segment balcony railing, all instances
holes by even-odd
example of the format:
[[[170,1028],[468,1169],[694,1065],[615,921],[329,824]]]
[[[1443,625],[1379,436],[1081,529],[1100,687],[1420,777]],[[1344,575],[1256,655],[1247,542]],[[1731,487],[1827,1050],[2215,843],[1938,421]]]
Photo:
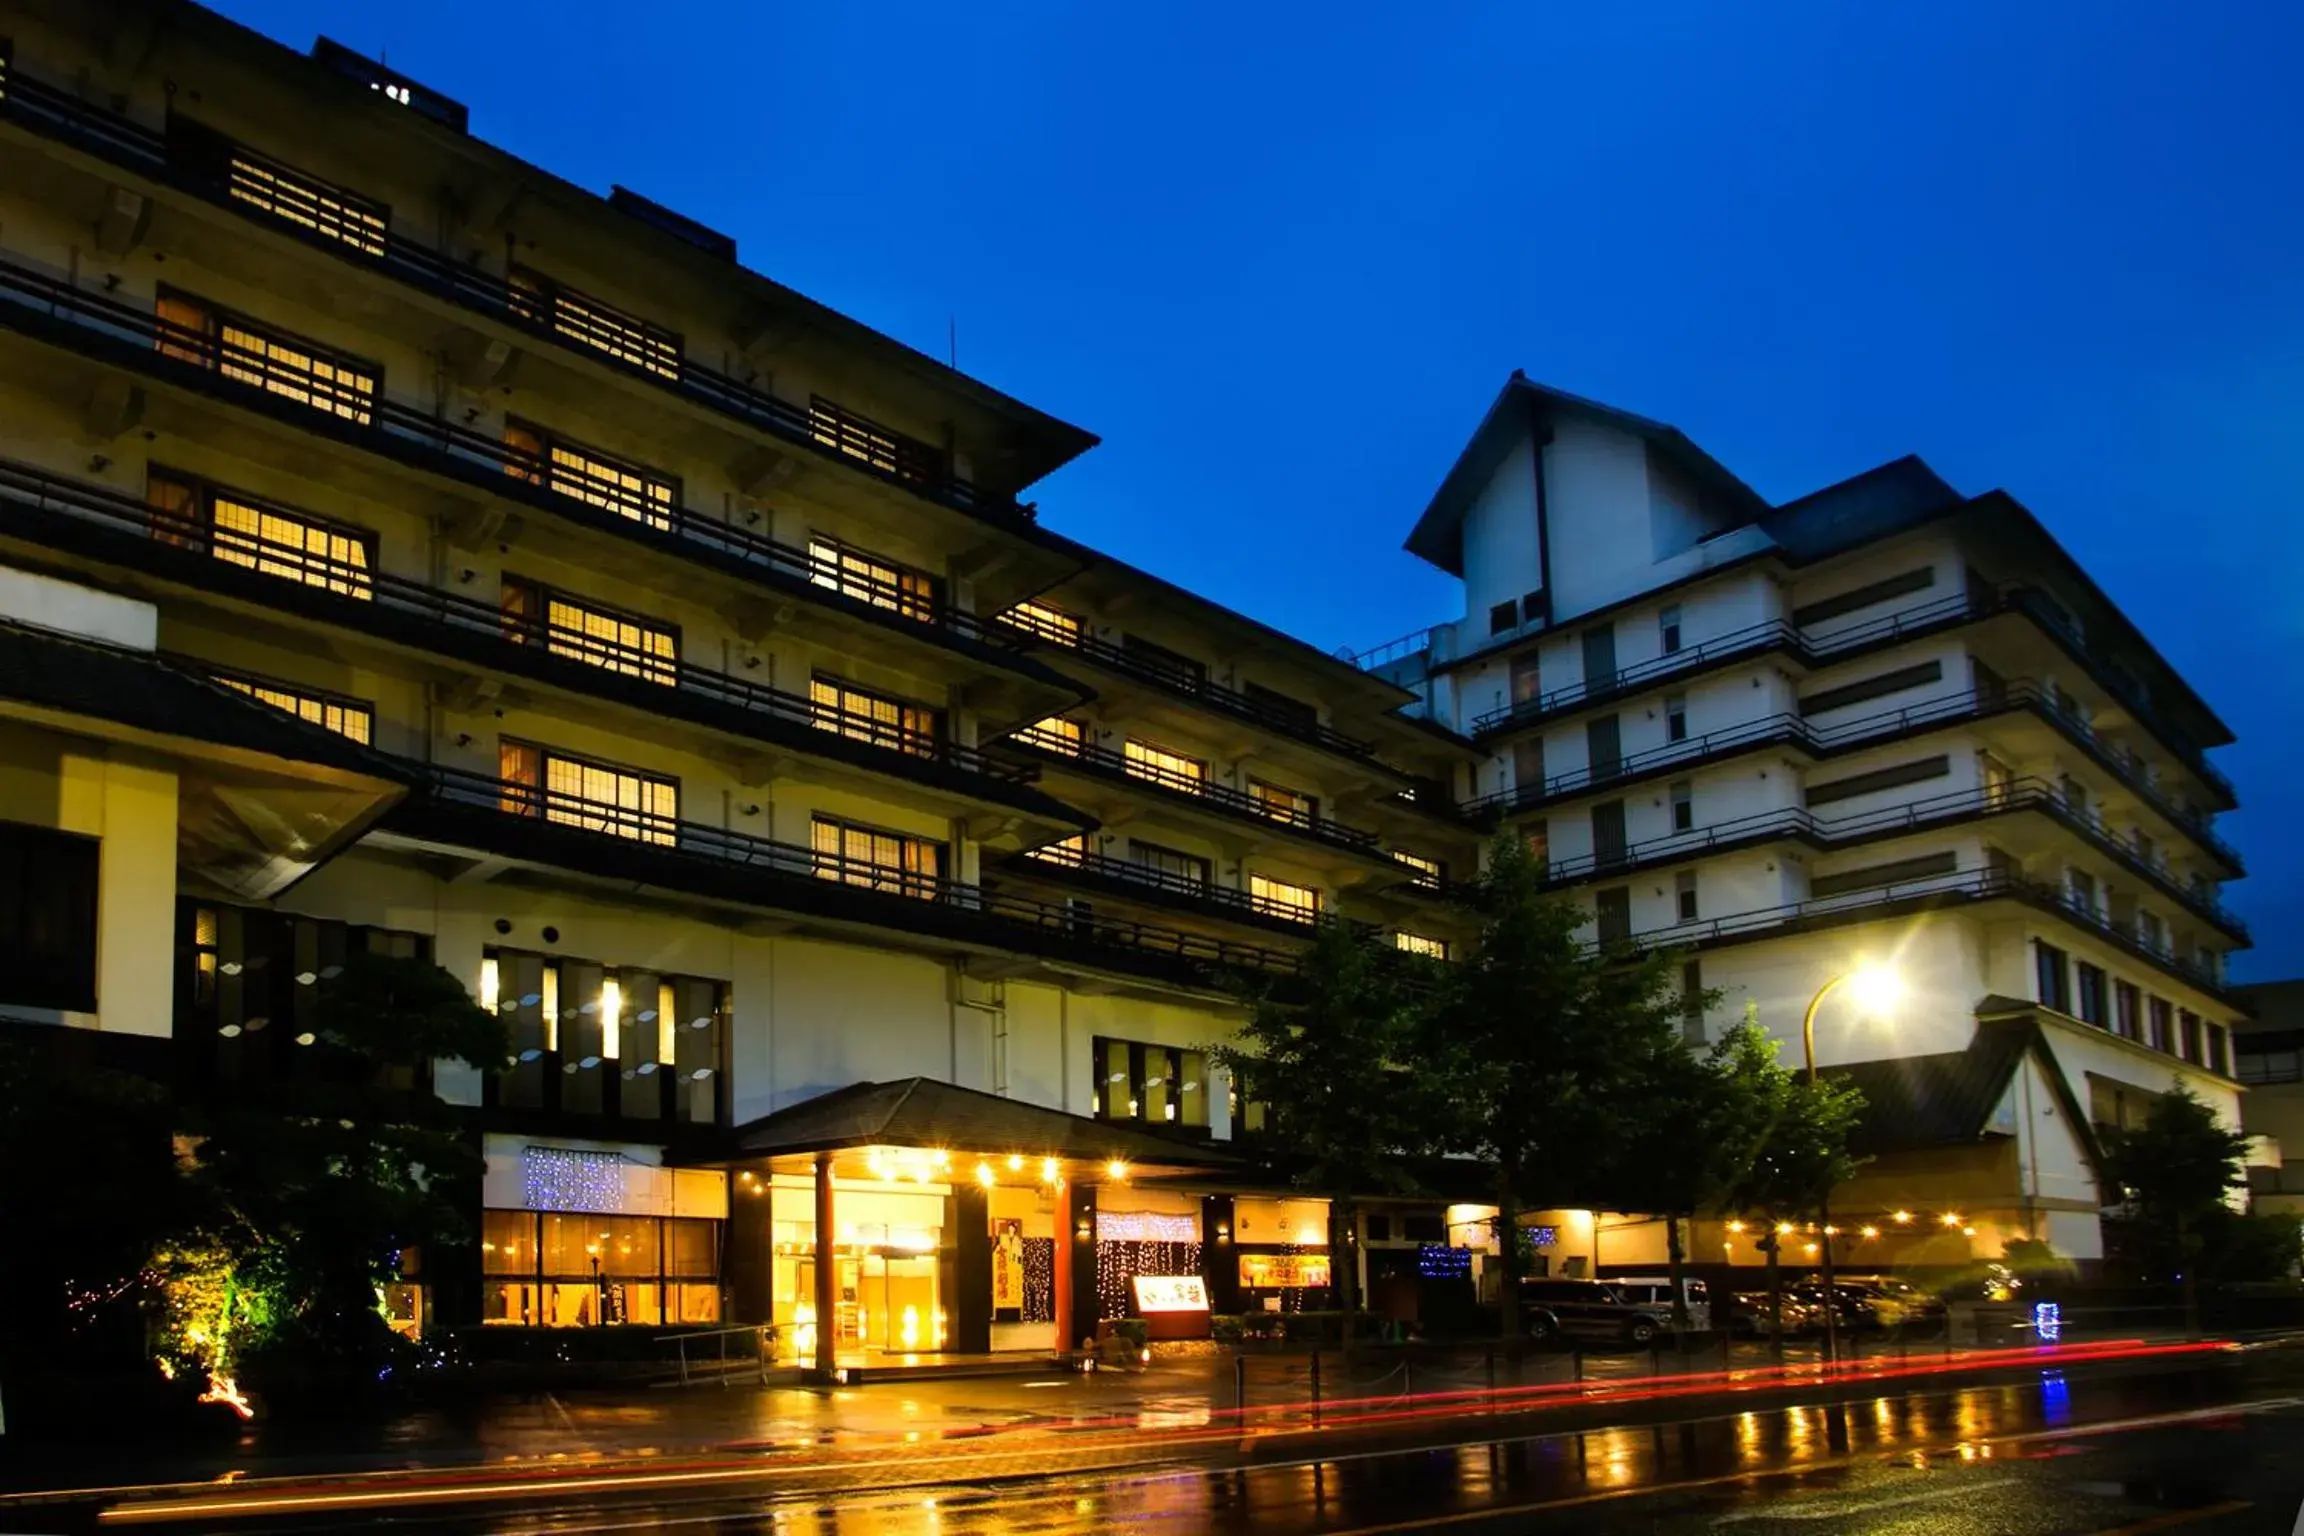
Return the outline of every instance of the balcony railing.
[[[1285,904],[1257,898],[1253,894],[1130,860],[1053,845],[1016,857],[1008,865],[1020,873],[1055,879],[1236,920],[1262,921],[1308,931],[1317,917]]]
[[[551,794],[536,787],[437,765],[409,763],[422,786],[415,799],[392,812],[391,824],[415,836],[454,842],[468,836],[496,850],[532,856],[540,863],[659,883],[782,910],[815,911],[828,902],[863,902],[841,914],[911,933],[938,931],[991,946],[1076,955],[1085,950],[1124,969],[1155,968],[1208,985],[1237,970],[1289,972],[1297,968],[1295,955],[1096,912],[1076,903],[1032,900],[929,874],[668,817]],[[534,832],[569,842],[532,843]]]
[[[942,452],[824,400],[813,408],[792,405],[747,382],[683,357],[669,374],[653,360],[626,361],[565,333],[507,280],[356,219],[354,240],[301,213],[310,198],[292,195],[253,200],[235,193],[231,160],[241,158],[273,175],[323,187],[327,184],[209,131],[173,138],[10,68],[0,116],[260,222],[424,292],[501,321],[552,344],[606,363],[786,442],[876,476],[943,505],[996,521],[1026,525],[1035,514],[1010,498],[988,495],[954,472]],[[820,411],[827,406],[837,425],[829,433]],[[384,206],[361,198],[363,211]]]
[[[1803,807],[1784,807],[1628,843],[1621,849],[1551,859],[1547,881],[1556,886],[1574,885],[1783,839],[1796,839],[1822,851],[2002,814],[2033,812],[2049,816],[2201,918],[2244,944],[2250,941],[2244,922],[2212,898],[2177,881],[2108,831],[2094,814],[2073,807],[2053,783],[2026,777],[2004,784],[1959,791],[1868,811],[1823,817]]]
[[[1642,949],[1707,946],[1769,937],[1773,933],[1849,922],[1878,920],[1912,911],[1996,899],[2014,899],[2057,916],[2170,975],[2222,999],[2230,996],[2213,968],[2144,944],[2124,925],[2075,901],[2065,890],[2004,870],[1986,869],[1952,873],[1637,932],[1626,941]],[[1587,949],[1599,947],[1600,939],[1586,940]]]
[[[1338,754],[1381,767],[1373,744],[1337,731],[1315,719],[1258,700],[1247,693],[1186,672],[1087,632],[1084,626],[1070,627],[1034,622],[1031,615],[1011,611],[992,622],[1017,634],[1059,646],[1101,668],[1153,686],[1206,707]]]
[[[1950,723],[2018,710],[2030,712],[2073,741],[2135,793],[2236,873],[2242,868],[2237,852],[2206,825],[2203,818],[2176,804],[2146,778],[2131,759],[2094,734],[2085,721],[2060,706],[2044,688],[2020,678],[1826,726],[1816,726],[1797,714],[1775,714],[1622,756],[1614,765],[1586,766],[1547,776],[1540,785],[1513,786],[1465,803],[1465,812],[1477,816],[1509,815],[1608,790],[1771,746],[1785,746],[1819,759]]]
[[[306,549],[256,540],[244,532],[186,519],[131,497],[0,459],[0,504],[15,514],[0,531],[37,540],[40,529],[23,514],[51,514],[109,537],[104,551],[214,590],[228,589],[278,607],[463,659],[481,658],[486,664],[741,733],[755,733],[772,724],[808,728],[768,733],[768,738],[808,750],[831,750],[831,736],[872,750],[850,755],[884,771],[915,776],[924,763],[984,781],[986,791],[1031,784],[1037,772],[945,739],[862,716],[649,650],[571,629]],[[229,492],[234,499],[261,510],[263,500]]]
[[[1085,767],[1101,776],[1143,785],[1186,802],[1197,802],[1263,826],[1274,827],[1357,853],[1378,854],[1379,837],[1375,832],[1344,825],[1295,805],[1284,805],[1251,795],[1231,786],[1167,770],[1156,764],[1130,758],[1122,752],[1082,742],[1072,742],[1048,732],[1029,729],[1006,739],[1003,744],[1027,751],[1042,759]]]
[[[234,398],[249,407],[409,463],[625,536],[674,549],[751,579],[774,578],[781,589],[946,643],[964,641],[989,656],[1014,657],[1022,643],[1008,628],[995,629],[941,600],[884,582],[750,530],[670,502],[623,477],[604,475],[414,409],[378,393],[361,421],[307,407],[272,387],[292,380],[293,362],[275,360],[265,382],[250,382],[220,369],[225,355],[215,338],[161,321],[150,311],[83,289],[32,268],[0,260],[0,324],[59,322],[64,335],[114,361]],[[338,387],[317,371],[310,380],[316,394]]]

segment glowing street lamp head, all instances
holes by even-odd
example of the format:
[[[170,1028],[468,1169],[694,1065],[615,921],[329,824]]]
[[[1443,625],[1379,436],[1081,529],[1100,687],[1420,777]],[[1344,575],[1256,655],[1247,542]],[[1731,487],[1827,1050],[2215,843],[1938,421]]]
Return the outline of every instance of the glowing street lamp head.
[[[974,1176],[980,1184],[988,1188],[993,1186],[995,1182],[995,1172],[989,1163],[980,1161],[975,1165]]]
[[[1846,986],[1851,1000],[1866,1014],[1877,1016],[1892,1013],[1903,997],[1902,981],[1895,971],[1884,966],[1868,965],[1853,972],[1847,977]]]
[[[1107,1162],[1105,1166],[1105,1172],[1110,1179],[1116,1182],[1126,1181],[1129,1170],[1128,1164],[1124,1161],[1116,1158]]]
[[[1892,1214],[1893,1221],[1901,1225],[1908,1225],[1914,1220],[1912,1211],[1899,1209]]]

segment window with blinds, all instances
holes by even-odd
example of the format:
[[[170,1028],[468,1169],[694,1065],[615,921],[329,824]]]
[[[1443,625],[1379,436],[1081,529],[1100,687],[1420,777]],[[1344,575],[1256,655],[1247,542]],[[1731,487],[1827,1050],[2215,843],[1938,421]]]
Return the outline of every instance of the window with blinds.
[[[1430,892],[1439,892],[1445,884],[1445,867],[1441,861],[1398,849],[1391,849],[1389,854],[1393,861],[1411,872],[1408,884],[1417,889]]]
[[[1040,637],[1068,647],[1078,647],[1084,635],[1084,624],[1078,617],[1050,605],[1035,601],[1028,601],[1011,607],[1002,617],[1005,623]]]
[[[592,831],[668,846],[678,842],[678,782],[628,768],[555,752],[534,744],[508,740],[500,744],[500,775],[504,783],[503,810]]]
[[[1048,717],[1016,733],[1016,739],[1024,744],[1072,756],[1080,755],[1085,745],[1085,729],[1082,723],[1060,717]]]
[[[372,740],[374,712],[371,704],[361,700],[299,688],[294,685],[254,675],[210,672],[212,679],[225,687],[359,743],[368,745]]]
[[[235,201],[369,256],[383,256],[387,248],[388,205],[233,147],[228,164],[227,193]]]
[[[1027,856],[1035,860],[1066,867],[1077,868],[1082,866],[1088,853],[1088,839],[1086,834],[1080,834],[1030,850]]]
[[[154,344],[162,354],[217,373],[228,379],[362,425],[370,423],[382,376],[379,365],[340,354],[308,339],[264,325],[181,292],[163,288],[156,301],[156,316],[161,325]]]
[[[1259,811],[1272,819],[1302,826],[1316,823],[1320,814],[1317,796],[1252,778],[1247,785],[1250,799]]]
[[[1449,948],[1447,941],[1397,930],[1391,936],[1394,947],[1403,952],[1444,960],[1448,958]]]
[[[363,600],[373,598],[373,533],[298,510],[241,497],[190,478],[155,469],[147,473],[147,503],[153,514],[153,535],[162,541],[205,550],[214,558],[276,577]]]
[[[941,734],[941,718],[937,710],[855,688],[842,680],[818,674],[811,679],[812,722],[819,728],[853,739],[919,756],[935,756]]]
[[[813,818],[811,843],[817,877],[920,899],[932,899],[939,894],[945,849],[940,842],[820,816]]]
[[[678,479],[558,437],[531,422],[507,421],[503,440],[511,453],[506,464],[507,474],[657,529],[670,529],[681,496]]]
[[[516,267],[510,274],[511,308],[516,316],[619,362],[669,380],[681,377],[682,336],[562,286],[530,270]]]
[[[603,669],[667,685],[678,681],[679,632],[633,615],[577,600],[539,584],[508,577],[503,580],[501,602],[507,636],[522,644],[543,644],[551,653],[570,657]]]
[[[812,536],[809,544],[810,578],[816,585],[926,623],[935,619],[938,603],[937,582],[930,574],[898,565],[856,547],[822,535]]]
[[[1317,918],[1320,908],[1320,893],[1315,889],[1283,882],[1258,874],[1250,874],[1250,893],[1251,906],[1263,914],[1311,924]]]
[[[1124,749],[1124,764],[1128,774],[1168,787],[1196,794],[1204,793],[1208,782],[1208,766],[1205,762],[1141,739],[1128,739]]]

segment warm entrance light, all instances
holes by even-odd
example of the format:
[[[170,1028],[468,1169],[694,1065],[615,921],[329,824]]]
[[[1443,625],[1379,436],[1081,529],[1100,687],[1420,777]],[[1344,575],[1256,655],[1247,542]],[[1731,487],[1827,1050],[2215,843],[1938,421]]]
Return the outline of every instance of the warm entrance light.
[[[1941,1224],[1948,1228],[1956,1228],[1963,1225],[1961,1217],[1956,1213],[1946,1212],[1940,1218]]]
[[[979,1161],[975,1168],[975,1177],[980,1184],[988,1188],[992,1187],[995,1182],[995,1173],[991,1166],[988,1162]]]
[[[1909,1225],[1914,1218],[1912,1211],[1899,1209],[1892,1214],[1892,1220],[1901,1225]]]
[[[1727,1223],[1727,1230],[1732,1233],[1742,1233],[1745,1229],[1745,1224],[1740,1220],[1732,1220]]]
[[[1041,1165],[1041,1175],[1044,1182],[1051,1184],[1058,1183],[1060,1175],[1059,1162],[1054,1157],[1043,1158]]]
[[[1867,1239],[1873,1239],[1880,1237],[1880,1229],[1876,1226],[1868,1224],[1860,1228],[1860,1236]]]
[[[1125,1182],[1129,1172],[1129,1167],[1123,1160],[1115,1158],[1107,1162],[1105,1166],[1105,1172],[1108,1178],[1116,1182]]]
[[[1010,1154],[1007,1159],[1007,1166],[1010,1171],[1019,1171],[1023,1168],[1024,1160],[1020,1154]]]

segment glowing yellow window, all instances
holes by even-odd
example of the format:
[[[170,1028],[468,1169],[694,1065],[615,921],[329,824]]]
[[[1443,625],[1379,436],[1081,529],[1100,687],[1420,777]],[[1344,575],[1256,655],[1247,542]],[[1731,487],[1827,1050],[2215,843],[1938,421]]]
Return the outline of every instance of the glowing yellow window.
[[[1250,876],[1250,895],[1252,907],[1263,914],[1308,923],[1316,919],[1320,909],[1320,893],[1315,889],[1283,882],[1253,872]]]
[[[1130,739],[1125,743],[1124,758],[1127,773],[1172,788],[1181,789],[1191,793],[1205,793],[1208,779],[1208,767],[1205,762],[1143,740]]]
[[[1391,936],[1394,946],[1404,952],[1445,960],[1448,956],[1448,941],[1404,932],[1394,932]]]
[[[1059,644],[1075,648],[1082,642],[1083,622],[1077,617],[1052,606],[1033,600],[1013,606],[1003,617],[1008,624]]]
[[[1017,739],[1026,744],[1071,756],[1081,755],[1085,745],[1085,729],[1081,722],[1058,717],[1048,717],[1017,733]]]
[[[303,584],[362,599],[373,597],[368,535],[271,507],[259,507],[218,493],[211,498],[211,548],[215,558]]]
[[[215,680],[230,689],[364,745],[372,740],[373,708],[360,701],[304,692],[265,680],[218,674]]]

